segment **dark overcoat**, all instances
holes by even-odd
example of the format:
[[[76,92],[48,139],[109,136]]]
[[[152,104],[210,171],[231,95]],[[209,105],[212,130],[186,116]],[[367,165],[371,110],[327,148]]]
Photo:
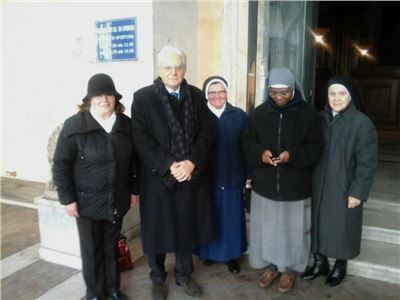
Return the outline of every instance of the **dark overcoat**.
[[[368,117],[356,109],[354,105],[350,103],[349,107],[344,111],[333,117],[331,111],[327,106],[322,113],[325,148],[322,159],[315,167],[312,174],[312,194],[313,210],[312,219],[313,227],[312,250],[330,257],[341,259],[351,259],[359,255],[362,229],[362,216],[363,204],[367,199],[372,185],[377,163],[377,135],[374,125]],[[347,207],[349,195],[355,197],[362,201],[361,205],[351,209]]]
[[[263,197],[277,201],[298,201],[311,197],[311,167],[319,161],[323,151],[323,141],[320,117],[314,108],[308,103],[301,99],[300,92],[296,92],[293,105],[284,110],[274,106],[271,99],[258,106],[250,116],[242,136],[243,147],[246,158],[252,166],[252,187],[254,191]],[[289,152],[289,161],[276,167],[262,162],[262,153],[268,149],[276,156],[285,150]]]
[[[194,141],[190,154],[185,158],[194,163],[197,175],[193,180],[175,184],[172,190],[167,187],[163,181],[163,177],[168,174],[170,167],[174,160],[173,156],[170,152],[170,140],[171,133],[167,122],[165,110],[160,97],[157,93],[154,85],[150,85],[135,92],[132,107],[132,126],[135,148],[141,161],[140,200],[141,227],[143,248],[145,253],[152,254],[193,250],[197,246],[206,244],[212,241],[214,237],[214,222],[208,184],[208,168],[210,151],[212,139],[210,132],[211,125],[210,116],[203,93],[194,86],[189,86],[196,121],[194,125]]]
[[[80,216],[88,217],[92,219],[107,220],[111,221],[124,217],[130,206],[130,194],[138,194],[138,187],[134,164],[134,155],[133,142],[131,136],[131,123],[129,117],[118,113],[111,133],[107,133],[93,117],[89,111],[84,111],[76,114],[65,121],[58,140],[53,161],[53,176],[61,204],[66,205],[76,201],[79,207]]]

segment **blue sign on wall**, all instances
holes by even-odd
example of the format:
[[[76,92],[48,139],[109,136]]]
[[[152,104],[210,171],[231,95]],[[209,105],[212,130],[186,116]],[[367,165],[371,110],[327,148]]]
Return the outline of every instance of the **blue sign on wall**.
[[[130,60],[137,60],[136,18],[127,18],[125,19],[116,19],[112,20],[96,21],[97,51],[97,60],[100,62],[121,61]]]

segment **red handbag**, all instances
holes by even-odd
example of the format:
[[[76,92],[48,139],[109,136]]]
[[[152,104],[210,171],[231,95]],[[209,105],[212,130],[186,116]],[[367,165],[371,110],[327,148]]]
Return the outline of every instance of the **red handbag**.
[[[126,237],[122,234],[120,234],[120,236],[117,242],[117,256],[119,267],[121,271],[125,271],[132,270],[133,268],[133,263],[131,257],[130,251],[126,241]]]

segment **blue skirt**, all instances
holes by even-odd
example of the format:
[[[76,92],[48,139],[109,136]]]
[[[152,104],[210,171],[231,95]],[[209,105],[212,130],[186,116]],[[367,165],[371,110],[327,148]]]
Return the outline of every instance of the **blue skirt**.
[[[216,219],[217,231],[217,237],[215,241],[209,245],[203,246],[198,249],[199,256],[201,260],[210,260],[224,262],[234,259],[239,258],[247,248],[247,241],[245,217],[243,191],[240,189],[214,189],[212,192],[212,198],[214,205],[214,210]]]

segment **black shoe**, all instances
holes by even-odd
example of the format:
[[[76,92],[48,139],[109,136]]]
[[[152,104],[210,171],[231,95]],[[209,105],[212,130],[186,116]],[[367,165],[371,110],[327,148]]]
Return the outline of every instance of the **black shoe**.
[[[157,300],[163,300],[167,299],[167,289],[164,283],[165,282],[153,282],[152,287],[151,293],[152,299]]]
[[[327,278],[325,283],[326,285],[331,287],[339,285],[345,277],[346,276],[347,266],[347,260],[341,260],[337,259],[336,261],[333,269],[329,274]]]
[[[186,282],[182,282],[176,281],[176,284],[183,287],[185,293],[190,296],[200,298],[203,294],[201,287],[192,279],[190,277]]]
[[[307,268],[307,270],[300,277],[304,280],[312,280],[321,275],[324,276],[328,275],[329,271],[329,263],[327,257],[321,254],[315,254],[314,257],[314,263],[312,267]]]
[[[226,263],[228,267],[228,270],[232,273],[236,274],[240,273],[240,267],[237,261],[235,260],[231,260]]]
[[[129,298],[125,295],[120,292],[117,292],[113,293],[109,295],[111,300],[128,300]]]
[[[214,264],[214,261],[212,260],[206,259],[208,260],[204,260],[203,263],[205,266],[209,266]]]

